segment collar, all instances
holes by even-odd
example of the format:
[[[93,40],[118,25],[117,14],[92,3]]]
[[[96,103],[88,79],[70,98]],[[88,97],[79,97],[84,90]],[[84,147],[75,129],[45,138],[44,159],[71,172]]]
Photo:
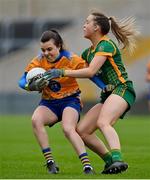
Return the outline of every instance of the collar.
[[[72,58],[71,57],[71,53],[70,52],[66,50],[62,50],[54,62],[51,63],[55,63],[59,61],[62,57],[66,57],[68,59]]]
[[[95,47],[95,49],[92,45],[90,48],[92,53],[93,52],[94,52],[98,44],[102,41],[107,40],[108,42],[109,38],[105,35],[101,37]]]

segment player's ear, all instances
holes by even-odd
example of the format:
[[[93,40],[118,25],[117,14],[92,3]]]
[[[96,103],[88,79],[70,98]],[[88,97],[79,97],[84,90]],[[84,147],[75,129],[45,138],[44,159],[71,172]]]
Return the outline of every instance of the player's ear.
[[[94,26],[94,31],[96,31],[100,29],[100,28],[96,23]]]
[[[61,49],[61,45],[58,46],[59,52]]]

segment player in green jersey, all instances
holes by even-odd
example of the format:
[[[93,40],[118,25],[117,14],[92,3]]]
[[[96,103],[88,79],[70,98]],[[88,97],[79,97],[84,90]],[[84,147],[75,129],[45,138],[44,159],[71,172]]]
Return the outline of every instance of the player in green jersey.
[[[131,52],[134,50],[136,37],[137,37],[138,33],[134,26],[134,19],[130,17],[117,22],[114,17],[108,17],[101,13],[97,12],[92,12],[87,18],[83,27],[84,33],[84,37],[91,41],[91,46],[82,53],[82,58],[90,65],[86,68],[78,70],[74,70],[54,69],[46,73],[47,78],[53,78],[65,76],[80,78],[89,78],[95,75],[101,79],[106,85],[110,84],[114,86],[111,92],[101,91],[100,102],[90,109],[86,114],[83,119],[78,126],[78,131],[81,136],[88,147],[100,156],[106,163],[106,164],[102,173],[106,174],[119,173],[126,170],[128,168],[128,164],[124,162],[122,157],[120,141],[117,133],[113,126],[117,122],[119,118],[123,118],[125,114],[131,107],[134,102],[136,97],[132,82],[129,78],[124,65],[122,61],[121,53],[114,41],[113,41],[107,36],[110,31],[110,29],[115,36],[122,48],[128,47]],[[103,142],[98,139],[94,133],[97,128],[101,131],[105,138],[107,143],[108,143],[109,151],[108,151]]]

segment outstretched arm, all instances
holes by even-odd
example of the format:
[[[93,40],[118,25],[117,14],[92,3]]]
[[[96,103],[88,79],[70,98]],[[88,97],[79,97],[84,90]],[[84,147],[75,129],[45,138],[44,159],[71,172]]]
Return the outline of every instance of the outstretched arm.
[[[84,78],[88,78],[93,82],[100,88],[103,89],[105,88],[105,84],[104,83],[100,78],[95,75],[100,68],[103,64],[105,62],[106,58],[105,56],[96,56],[92,61],[89,66],[89,67],[84,68],[76,70],[70,70],[58,69],[54,69],[47,71],[44,75],[44,77],[48,80],[53,79],[51,78],[56,78],[65,76],[69,77]]]
[[[91,62],[88,67],[82,69],[74,70],[65,70],[64,73],[65,76],[80,78],[90,78],[94,76],[98,71],[104,63],[106,59],[106,56],[95,56]]]

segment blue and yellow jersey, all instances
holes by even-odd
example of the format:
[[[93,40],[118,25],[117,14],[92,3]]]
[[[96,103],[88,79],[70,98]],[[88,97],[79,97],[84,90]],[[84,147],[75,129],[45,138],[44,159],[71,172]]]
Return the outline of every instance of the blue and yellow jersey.
[[[124,82],[129,81],[128,78],[128,76],[123,63],[122,60],[122,58],[119,50],[114,42],[106,36],[103,36],[100,40],[95,49],[94,49],[91,47],[85,50],[82,54],[82,58],[89,64],[95,56],[106,56],[107,58],[107,59],[97,74],[104,82],[106,84],[112,84],[116,86],[121,83],[126,83]]]
[[[82,68],[86,67],[86,63],[83,59],[76,55],[69,52],[70,51],[63,50],[60,54],[56,61],[54,63],[50,63],[42,54],[42,53],[36,57],[32,59],[32,60],[26,67],[24,76],[25,78],[27,73],[27,72],[31,70],[32,68],[39,67],[44,68],[46,71],[54,68],[61,69],[73,69],[73,70]],[[70,96],[77,93],[77,94],[80,93],[79,86],[75,78],[69,77],[63,77],[61,78],[55,78],[54,80],[58,81],[57,82],[55,85],[55,86],[59,86],[61,87],[59,91],[53,91],[53,89],[48,87],[48,86],[43,89],[42,94],[42,99],[59,99]],[[26,79],[24,78],[24,83],[26,83]],[[19,86],[23,88],[23,86],[21,85]]]

